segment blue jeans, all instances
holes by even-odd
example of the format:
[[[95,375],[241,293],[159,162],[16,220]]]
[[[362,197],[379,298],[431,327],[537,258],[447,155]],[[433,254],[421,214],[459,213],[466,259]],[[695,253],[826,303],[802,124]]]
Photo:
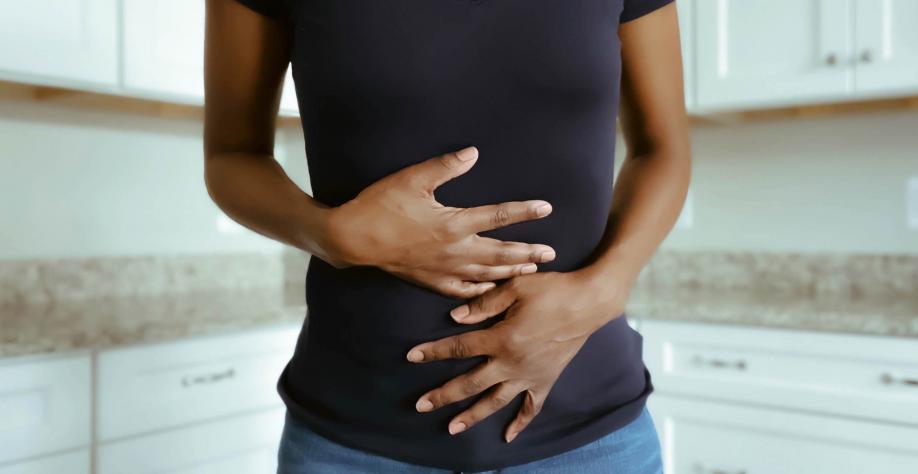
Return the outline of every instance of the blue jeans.
[[[486,472],[506,474],[663,474],[660,441],[649,411],[645,406],[639,416],[628,424],[609,434],[581,447],[550,457],[532,462]],[[411,464],[344,446],[322,437],[291,417],[288,413],[282,435],[278,456],[278,474],[453,474],[450,471]]]

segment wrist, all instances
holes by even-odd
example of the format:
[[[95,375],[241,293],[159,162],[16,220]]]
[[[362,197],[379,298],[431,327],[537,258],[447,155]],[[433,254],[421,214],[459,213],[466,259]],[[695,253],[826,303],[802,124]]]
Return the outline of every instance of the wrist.
[[[596,308],[595,312],[602,320],[598,322],[600,326],[611,320],[620,316],[624,309],[629,294],[635,283],[636,277],[629,272],[612,269],[601,266],[591,265],[572,272],[573,276],[579,280],[579,284],[583,289],[585,298]]]

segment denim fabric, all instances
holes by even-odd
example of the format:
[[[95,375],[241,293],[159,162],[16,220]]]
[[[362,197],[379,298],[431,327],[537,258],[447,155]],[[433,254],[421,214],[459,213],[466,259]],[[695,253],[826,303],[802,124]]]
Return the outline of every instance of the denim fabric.
[[[660,441],[649,411],[645,406],[637,418],[614,432],[578,448],[547,458],[528,463],[484,472],[507,474],[663,474]],[[302,423],[292,418],[288,413],[282,435],[278,455],[278,474],[456,474],[460,471],[450,471],[407,463],[355,449],[336,443],[315,433]]]

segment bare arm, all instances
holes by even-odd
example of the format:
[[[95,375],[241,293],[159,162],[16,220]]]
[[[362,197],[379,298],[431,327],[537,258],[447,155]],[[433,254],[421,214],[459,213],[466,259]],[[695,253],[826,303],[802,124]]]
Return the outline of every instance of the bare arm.
[[[205,182],[212,200],[234,220],[263,235],[309,252],[336,267],[373,266],[412,282],[450,296],[472,298],[496,286],[494,281],[537,271],[537,264],[555,259],[554,249],[546,245],[501,241],[480,236],[476,233],[546,216],[552,211],[549,203],[539,200],[502,203],[471,208],[445,207],[434,199],[434,189],[472,169],[479,155],[476,147],[469,147],[424,160],[383,178],[340,207],[329,207],[305,193],[288,177],[273,155],[275,127],[283,79],[292,45],[291,24],[256,13],[233,0],[207,0],[205,47],[205,117],[204,132]]]

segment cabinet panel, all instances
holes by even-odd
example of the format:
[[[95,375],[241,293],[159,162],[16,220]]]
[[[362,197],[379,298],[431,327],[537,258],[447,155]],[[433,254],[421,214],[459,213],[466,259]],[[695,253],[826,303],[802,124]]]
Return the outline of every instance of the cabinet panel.
[[[645,361],[660,392],[807,410],[842,416],[868,418],[918,426],[918,347],[913,340],[902,338],[815,333],[811,332],[682,322],[643,320],[642,328],[645,344]]]
[[[77,451],[49,456],[22,462],[5,465],[0,466],[0,474],[90,474],[91,470],[91,462],[89,449],[83,449]]]
[[[124,87],[128,92],[167,98],[188,103],[202,103],[204,89],[203,82],[204,0],[123,0],[124,48]]]
[[[694,0],[676,0],[679,22],[680,33],[681,51],[683,63],[683,72],[684,90],[686,106],[687,111],[692,112],[695,107],[695,77],[694,54],[695,49],[694,32],[695,28],[694,21]]]
[[[276,471],[277,450],[283,426],[285,409],[279,408],[268,411],[226,419],[214,422],[103,445],[98,448],[97,465],[98,474],[146,473],[169,474],[262,474]]]
[[[712,110],[786,105],[810,101],[824,101],[843,97],[853,89],[853,74],[847,60],[851,52],[849,18],[851,8],[848,1],[822,0],[697,0],[695,7],[696,31],[695,53],[697,100],[699,108]]]
[[[806,414],[683,399],[655,394],[648,399],[648,407],[661,438],[665,472],[672,474],[769,473],[845,474],[918,472],[918,429],[886,424],[837,419]]]
[[[24,2],[3,2],[0,18],[0,44],[6,45],[0,49],[0,74],[10,80],[92,88],[114,88],[117,84],[117,45],[118,37],[117,0],[31,0]]]
[[[282,404],[275,387],[277,379],[293,352],[300,326],[285,326],[253,332],[106,351],[98,355],[98,384],[97,437],[104,441],[234,414],[250,410],[263,409]]]
[[[279,114],[286,116],[298,116],[299,113],[294,80],[292,76],[292,67],[288,66],[287,72],[285,77],[282,95],[280,103],[280,107]]]
[[[857,63],[856,76],[856,87],[859,94],[874,95],[910,94],[918,92],[918,11],[918,2],[911,0],[856,0],[856,40],[855,59]]]
[[[89,445],[91,429],[91,357],[87,354],[73,357],[48,359],[5,360],[0,365],[0,463]]]

